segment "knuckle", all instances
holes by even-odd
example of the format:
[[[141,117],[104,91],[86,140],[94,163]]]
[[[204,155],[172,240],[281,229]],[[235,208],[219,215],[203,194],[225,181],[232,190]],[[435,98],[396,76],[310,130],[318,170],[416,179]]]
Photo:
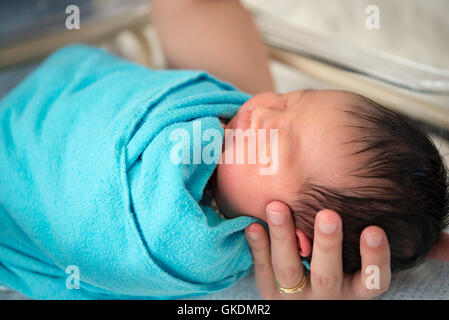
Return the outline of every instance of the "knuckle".
[[[376,289],[372,289],[364,287],[364,289],[362,293],[363,296],[371,298],[374,298],[384,293],[387,289],[382,288]]]
[[[336,248],[338,248],[338,242],[332,241],[327,241],[322,239],[318,241],[316,241],[317,246],[319,249],[320,253],[324,255],[331,254],[335,252]]]
[[[384,293],[388,290],[389,286],[390,285],[383,285],[379,287],[371,287],[364,285],[362,290],[362,295],[373,298],[380,295]]]
[[[254,268],[258,270],[258,271],[265,272],[269,270],[270,270],[271,266],[271,264],[263,262],[254,262]]]
[[[259,255],[263,253],[265,251],[269,249],[262,244],[258,243],[259,244],[254,243],[250,245],[251,251],[252,249],[253,254]]]
[[[287,267],[282,267],[276,268],[275,272],[278,280],[284,282],[291,281],[292,279],[296,280],[296,278],[299,278],[299,271],[297,267],[289,266],[285,266]]]
[[[272,239],[280,243],[284,243],[288,238],[288,233],[286,232],[282,232],[282,230],[278,230],[277,228],[273,229],[270,229],[271,231],[270,235]]]
[[[319,286],[320,288],[329,290],[338,288],[341,284],[341,280],[339,276],[335,274],[323,275],[312,273],[311,276],[311,280],[314,286]]]
[[[365,272],[366,274],[362,279],[363,294],[370,297],[374,297],[382,294],[387,291],[390,285],[390,277],[385,276],[380,273],[380,268],[375,265],[371,265],[367,267]],[[372,266],[376,266],[376,268],[372,269],[367,268]]]
[[[267,254],[268,251],[269,253],[269,246],[263,241],[258,242],[250,243],[250,248],[253,255],[254,256],[263,256]]]

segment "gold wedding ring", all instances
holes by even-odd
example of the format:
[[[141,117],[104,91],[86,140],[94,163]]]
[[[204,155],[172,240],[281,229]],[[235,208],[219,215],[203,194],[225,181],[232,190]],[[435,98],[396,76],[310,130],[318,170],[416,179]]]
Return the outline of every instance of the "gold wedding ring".
[[[305,273],[304,272],[302,280],[300,282],[296,287],[288,289],[281,286],[275,278],[275,284],[281,293],[285,293],[289,294],[292,293],[301,292],[302,290],[305,286],[307,282],[307,278],[308,279]]]

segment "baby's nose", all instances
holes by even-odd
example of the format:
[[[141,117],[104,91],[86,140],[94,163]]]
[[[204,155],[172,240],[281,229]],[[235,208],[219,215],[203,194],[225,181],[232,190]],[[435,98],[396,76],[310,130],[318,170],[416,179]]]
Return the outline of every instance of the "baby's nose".
[[[279,111],[275,109],[267,107],[259,107],[252,110],[251,121],[251,129],[268,129],[266,130],[273,129],[278,129],[277,127],[279,115]]]

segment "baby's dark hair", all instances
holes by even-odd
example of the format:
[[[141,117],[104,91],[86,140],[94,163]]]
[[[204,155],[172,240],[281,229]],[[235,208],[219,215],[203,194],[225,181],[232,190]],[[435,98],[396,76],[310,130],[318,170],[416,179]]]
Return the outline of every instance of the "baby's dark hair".
[[[358,104],[349,106],[345,112],[356,120],[354,127],[357,137],[346,142],[360,147],[351,155],[362,155],[366,160],[351,173],[365,183],[360,186],[340,189],[307,183],[301,191],[298,201],[292,207],[295,224],[313,241],[314,220],[316,213],[322,209],[331,209],[339,214],[343,223],[343,268],[345,273],[352,273],[361,268],[361,261],[359,248],[360,236],[363,229],[371,225],[377,225],[386,232],[391,252],[391,271],[399,271],[413,267],[421,263],[437,241],[448,224],[448,192],[447,171],[443,160],[433,142],[408,119],[364,97],[360,97]]]

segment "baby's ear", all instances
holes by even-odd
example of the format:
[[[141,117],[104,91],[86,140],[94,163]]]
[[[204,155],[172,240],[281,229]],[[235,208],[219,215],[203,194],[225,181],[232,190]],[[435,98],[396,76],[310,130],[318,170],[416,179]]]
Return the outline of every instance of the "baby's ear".
[[[295,232],[296,236],[300,255],[303,257],[308,257],[311,253],[311,249],[312,249],[310,240],[304,232],[297,228],[296,227]]]
[[[442,261],[449,261],[449,234],[445,232],[443,232],[441,237],[435,245],[428,255],[429,258]]]

